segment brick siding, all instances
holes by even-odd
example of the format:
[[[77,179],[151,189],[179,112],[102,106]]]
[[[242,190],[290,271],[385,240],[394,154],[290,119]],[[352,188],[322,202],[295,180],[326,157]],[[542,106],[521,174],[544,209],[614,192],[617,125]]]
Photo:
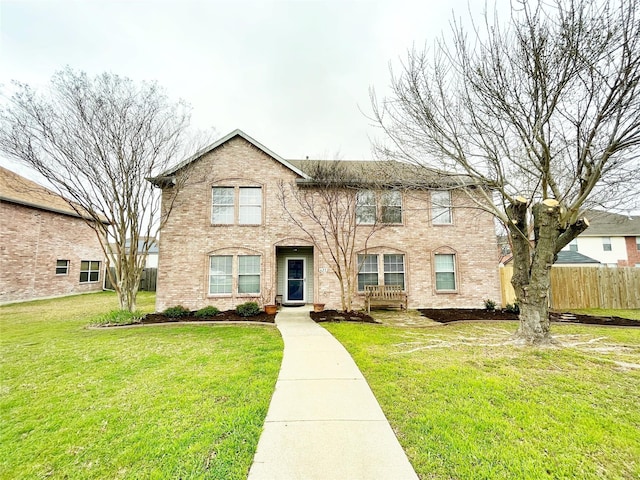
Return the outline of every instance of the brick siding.
[[[236,294],[221,296],[208,295],[209,255],[214,254],[239,255],[262,255],[262,291],[275,295],[277,274],[276,249],[283,246],[309,246],[312,242],[288,220],[278,198],[279,183],[290,184],[297,177],[295,173],[241,137],[236,136],[191,164],[188,184],[177,194],[171,215],[160,236],[156,309],[160,310],[180,304],[193,310],[209,304],[226,310],[248,300],[261,300],[259,296],[240,296]],[[377,232],[369,239],[367,253],[403,253],[405,257],[405,281],[410,308],[425,307],[481,307],[484,298],[500,299],[496,237],[492,216],[473,208],[463,193],[453,193],[454,225],[431,226],[429,192],[413,192],[403,196],[403,225],[387,227]],[[212,185],[229,186],[263,186],[263,224],[256,226],[212,226]],[[327,308],[340,308],[340,291],[338,281],[318,250],[314,247],[313,266],[313,302],[325,303]],[[458,290],[454,293],[436,293],[433,254],[438,251],[456,254]],[[163,193],[163,205],[168,205],[173,192],[167,188]],[[355,307],[363,307],[363,297],[356,295]],[[365,244],[360,243],[355,251],[363,249]],[[321,231],[312,228],[318,238]]]
[[[98,283],[80,284],[80,261],[85,260],[99,261],[104,269],[103,254],[95,232],[79,218],[24,206],[10,202],[0,201],[0,281],[0,303],[4,303],[88,292],[101,290],[103,283],[103,271]],[[56,260],[70,260],[68,275],[56,275]]]

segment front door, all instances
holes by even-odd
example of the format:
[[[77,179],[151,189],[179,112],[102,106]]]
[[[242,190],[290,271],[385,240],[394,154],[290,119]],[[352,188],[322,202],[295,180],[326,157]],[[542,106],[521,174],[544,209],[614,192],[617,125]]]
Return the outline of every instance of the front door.
[[[285,302],[290,303],[305,303],[305,260],[302,258],[288,258],[286,261],[286,291]]]

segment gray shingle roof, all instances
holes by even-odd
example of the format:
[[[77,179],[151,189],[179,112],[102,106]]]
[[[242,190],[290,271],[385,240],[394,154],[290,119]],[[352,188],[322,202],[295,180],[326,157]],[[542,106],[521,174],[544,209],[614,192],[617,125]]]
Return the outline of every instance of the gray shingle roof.
[[[640,216],[631,216],[596,210],[588,210],[585,214],[590,223],[589,227],[580,236],[609,236],[640,236]]]
[[[560,251],[558,253],[557,260],[554,264],[601,264],[599,261],[584,255],[578,252],[570,251]]]

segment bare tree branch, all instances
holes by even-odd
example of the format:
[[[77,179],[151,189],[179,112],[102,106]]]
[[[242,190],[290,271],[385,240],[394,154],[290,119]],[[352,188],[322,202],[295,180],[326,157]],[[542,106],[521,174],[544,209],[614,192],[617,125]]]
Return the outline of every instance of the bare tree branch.
[[[45,177],[95,231],[101,243],[107,263],[106,271],[118,295],[121,309],[135,310],[135,301],[146,256],[170,212],[170,207],[161,213],[160,196],[146,179],[157,174],[182,155],[188,143],[187,130],[190,118],[190,108],[183,101],[171,102],[157,83],[136,84],[130,79],[106,73],[90,78],[86,74],[67,68],[53,75],[48,90],[40,93],[27,85],[15,82],[13,95],[4,97],[0,112],[0,151],[32,167]],[[115,274],[109,269],[113,258]]]
[[[640,23],[639,0],[554,0],[550,2],[514,0],[508,23],[500,24],[496,13],[492,23],[489,17],[469,35],[458,23],[453,23],[451,42],[437,41],[432,52],[410,50],[399,74],[392,72],[392,96],[379,101],[372,91],[373,118],[386,135],[387,143],[376,145],[379,157],[404,161],[424,170],[424,175],[431,176],[433,169],[469,178],[463,189],[477,188],[469,198],[478,198],[478,192],[493,192],[498,201],[488,204],[489,194],[481,195],[482,203],[509,229],[514,251],[515,272],[513,283],[522,309],[520,337],[532,342],[549,341],[546,283],[556,254],[589,225],[582,213],[596,204],[612,208],[637,201],[637,185],[640,178]],[[558,204],[538,206],[549,200]],[[486,190],[478,190],[476,185],[486,185]]]

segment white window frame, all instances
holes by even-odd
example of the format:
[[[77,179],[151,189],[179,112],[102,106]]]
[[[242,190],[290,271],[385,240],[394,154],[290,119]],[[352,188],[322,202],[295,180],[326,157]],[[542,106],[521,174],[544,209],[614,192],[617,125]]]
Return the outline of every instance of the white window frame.
[[[602,237],[602,243],[603,251],[609,252],[613,250],[612,249],[611,237]]]
[[[212,215],[211,220],[213,225],[230,225],[235,223],[235,188],[227,186],[214,186],[212,189]],[[231,203],[216,203],[216,190],[231,191]],[[229,220],[229,214],[225,214],[223,219],[219,218],[221,217],[216,218],[216,208],[223,208],[228,211],[230,208],[231,212],[231,216]]]
[[[216,185],[212,187],[212,202],[211,221],[212,225],[229,225],[252,226],[263,224],[263,207],[264,199],[262,186],[240,186]],[[215,193],[216,189],[221,190],[232,191],[231,199],[232,203],[215,203],[216,199]],[[259,200],[255,202],[246,201],[242,193],[249,190],[259,190]],[[216,207],[232,211],[231,216],[227,213],[223,218],[216,217]],[[248,220],[246,215],[247,209],[258,210],[257,215],[249,216],[253,218]]]
[[[208,292],[208,296],[221,296],[225,297],[234,295],[241,296],[256,297],[261,295],[262,267],[262,255],[258,254],[227,254],[221,253],[209,255]],[[258,281],[258,290],[254,292],[240,292],[242,283],[241,278],[250,276],[257,277]],[[241,258],[258,257],[257,267],[249,271],[243,271]],[[224,287],[224,291],[212,291],[212,281],[213,277],[224,278],[225,281],[219,283]],[[214,271],[213,266],[214,258],[225,258],[225,271],[219,269]]]
[[[242,186],[238,188],[238,225],[258,225],[262,224],[262,187],[256,186],[252,187],[246,186]],[[256,189],[259,193],[259,200],[255,203],[243,203],[243,192],[256,191]],[[243,209],[258,209],[257,221],[247,220],[243,214]]]
[[[434,253],[434,283],[435,291],[439,293],[446,293],[457,292],[458,288],[457,271],[457,261],[456,254],[452,253]],[[454,289],[446,288],[438,288],[438,274],[453,274]],[[444,271],[439,270],[438,261],[437,262],[438,257],[443,257],[445,256],[451,257],[453,261],[453,269]]]
[[[69,274],[70,264],[70,260],[62,259],[57,259],[56,262],[56,267],[55,274],[59,276],[65,276]],[[65,262],[62,265],[61,262]]]
[[[432,224],[435,225],[453,225],[452,199],[451,190],[433,190],[431,193],[431,202]],[[437,198],[440,196],[446,196],[446,198]]]
[[[233,291],[233,255],[210,255],[209,260],[208,289],[208,293],[215,296],[222,295],[231,295]],[[214,275],[214,258],[219,259],[223,258],[228,259],[224,262],[230,264],[224,267],[230,266],[231,270],[230,272],[223,270],[217,269]],[[212,281],[214,277],[227,280],[228,281],[218,282],[223,286],[229,285],[228,291],[219,291],[213,292],[212,289],[213,284]]]
[[[359,190],[356,194],[356,223],[362,225],[375,225],[377,218],[377,204],[375,191],[371,190]],[[373,215],[371,215],[371,211],[373,211]]]
[[[379,259],[377,254],[358,254],[357,257],[358,272],[357,273],[357,286],[358,292],[364,292],[366,289],[366,285],[379,285],[380,281],[379,268]],[[362,289],[361,286],[361,282],[360,281],[361,275],[373,275],[374,273],[376,276],[376,283],[368,283],[362,282]],[[368,261],[366,260],[371,258],[375,258],[375,262]],[[367,267],[375,266],[375,271]]]
[[[638,251],[640,251],[640,236],[636,236],[636,246]]]
[[[397,285],[397,283],[390,283],[386,280],[388,275],[402,275],[402,290],[406,292],[406,257],[404,253],[383,253],[379,254],[357,254],[358,267],[357,284],[357,291],[361,293],[366,291],[365,285]],[[392,265],[386,261],[390,256],[397,256],[401,257],[401,270],[387,269]],[[376,274],[377,283],[367,283],[360,281],[362,275],[372,275]],[[366,258],[375,258],[375,262],[364,263]],[[375,265],[375,270],[370,268],[363,268],[372,266]],[[394,265],[398,265],[396,262]]]
[[[393,189],[395,190],[387,190],[380,193],[380,216],[381,214],[380,223],[387,225],[397,225],[403,223],[402,194],[401,191]],[[385,216],[389,210],[399,210],[399,219],[392,221],[386,221]]]
[[[260,295],[261,289],[261,255],[238,255],[237,258],[238,269],[237,278],[237,291],[238,295]],[[242,286],[243,282],[241,280],[250,277],[257,277],[257,291],[241,291]],[[246,259],[253,258],[257,258],[257,266],[253,265],[254,270],[250,271],[243,272],[242,263],[244,263],[240,260]]]
[[[80,278],[79,283],[84,284],[92,283],[96,283],[100,281],[100,277],[101,261],[82,260],[80,264]],[[86,281],[82,279],[82,278],[85,273],[87,277]],[[91,278],[95,275],[95,279]]]
[[[390,253],[388,254],[383,254],[383,281],[385,285],[397,285],[397,283],[392,283],[387,280],[387,275],[402,275],[402,280],[401,287],[404,292],[406,287],[405,262],[405,255],[398,253]],[[401,264],[387,262],[388,257],[392,256],[396,256],[401,258]],[[401,270],[395,270],[391,269],[387,270],[388,265],[390,267],[393,265],[401,265]]]

